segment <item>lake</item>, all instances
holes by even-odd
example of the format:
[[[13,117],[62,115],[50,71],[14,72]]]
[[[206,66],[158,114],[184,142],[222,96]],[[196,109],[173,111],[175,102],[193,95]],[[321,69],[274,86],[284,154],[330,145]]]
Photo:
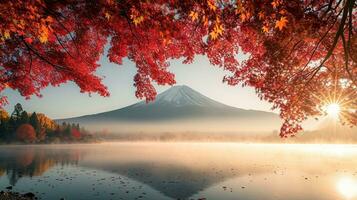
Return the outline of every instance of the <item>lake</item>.
[[[111,143],[74,145],[0,146],[0,191],[11,185],[13,191],[22,192],[33,192],[41,199],[58,199],[62,198],[79,200],[104,199],[134,199],[161,200],[182,199],[233,200],[240,199],[245,200],[262,199],[266,200],[275,199],[304,200],[311,199],[316,200],[329,199],[334,200],[343,199],[350,200],[357,199],[357,146],[351,145],[304,145],[268,144],[208,143]]]

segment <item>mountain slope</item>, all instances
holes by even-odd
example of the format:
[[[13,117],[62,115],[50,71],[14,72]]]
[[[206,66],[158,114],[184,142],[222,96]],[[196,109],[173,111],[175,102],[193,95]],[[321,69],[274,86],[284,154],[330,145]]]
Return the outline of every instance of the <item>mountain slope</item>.
[[[147,103],[143,101],[123,108],[107,112],[61,120],[60,121],[79,123],[86,125],[108,126],[109,122],[112,125],[116,125],[120,123],[129,123],[150,124],[152,128],[167,123],[171,123],[180,122],[182,127],[185,123],[198,123],[194,126],[201,126],[206,123],[214,129],[219,126],[225,126],[228,121],[232,127],[240,124],[238,123],[249,124],[262,124],[263,122],[272,123],[274,127],[280,123],[279,118],[276,114],[262,111],[240,109],[223,104],[213,100],[186,86],[175,86],[158,95],[155,101],[150,103]],[[163,128],[157,127],[161,130],[169,129],[171,130],[174,125]],[[232,131],[237,130],[236,128],[232,128]],[[186,130],[190,130],[188,125]],[[122,125],[121,130],[124,129]]]

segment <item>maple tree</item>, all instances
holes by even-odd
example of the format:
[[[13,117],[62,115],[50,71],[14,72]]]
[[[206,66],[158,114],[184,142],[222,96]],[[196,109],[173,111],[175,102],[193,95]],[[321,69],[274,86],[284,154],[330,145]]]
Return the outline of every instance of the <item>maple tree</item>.
[[[170,60],[184,58],[184,63],[193,62],[195,55],[206,55],[211,64],[222,68],[229,73],[223,80],[231,85],[253,86],[260,98],[273,103],[275,109],[279,109],[283,122],[280,135],[286,137],[301,130],[301,122],[308,117],[322,115],[326,104],[336,102],[341,105],[341,122],[353,125],[357,125],[357,71],[356,0],[260,0],[256,1],[238,0],[157,0],[153,1],[125,0],[84,0],[50,1],[40,0],[26,1],[14,0],[0,2],[0,33],[0,92],[8,87],[18,90],[22,96],[41,95],[40,90],[49,85],[58,85],[67,81],[73,81],[81,88],[81,92],[96,92],[103,96],[109,96],[107,89],[101,82],[102,78],[95,75],[95,71],[99,66],[98,61],[104,50],[105,44],[109,44],[108,57],[111,62],[121,64],[124,57],[136,63],[137,73],[134,78],[134,84],[137,88],[136,96],[151,101],[157,96],[152,82],[162,85],[175,83],[174,74],[169,71]],[[244,60],[238,60],[237,53],[244,53],[249,57]],[[7,99],[3,97],[1,102],[5,103]]]

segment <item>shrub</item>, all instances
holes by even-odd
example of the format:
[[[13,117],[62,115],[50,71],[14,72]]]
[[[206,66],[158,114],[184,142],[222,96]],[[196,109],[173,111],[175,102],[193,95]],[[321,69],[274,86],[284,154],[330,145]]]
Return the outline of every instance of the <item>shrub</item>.
[[[36,139],[36,133],[34,128],[29,124],[22,124],[21,127],[20,125],[16,131],[16,138],[21,141],[25,142],[30,143],[34,142]]]
[[[73,128],[71,131],[71,134],[73,138],[77,140],[81,138],[81,134],[79,130],[78,132],[78,130]]]

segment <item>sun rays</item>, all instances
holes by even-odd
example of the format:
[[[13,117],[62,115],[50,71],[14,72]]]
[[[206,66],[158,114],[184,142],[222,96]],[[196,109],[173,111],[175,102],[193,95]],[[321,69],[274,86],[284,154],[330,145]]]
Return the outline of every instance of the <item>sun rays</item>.
[[[328,87],[321,91],[317,92],[314,96],[316,105],[321,114],[333,119],[337,121],[340,121],[344,123],[349,123],[352,115],[356,112],[357,106],[357,95],[356,88],[352,87],[344,87],[338,84]]]
[[[341,111],[341,108],[339,104],[337,103],[332,103],[328,105],[325,108],[325,110],[328,115],[329,116],[333,118],[338,119]]]

